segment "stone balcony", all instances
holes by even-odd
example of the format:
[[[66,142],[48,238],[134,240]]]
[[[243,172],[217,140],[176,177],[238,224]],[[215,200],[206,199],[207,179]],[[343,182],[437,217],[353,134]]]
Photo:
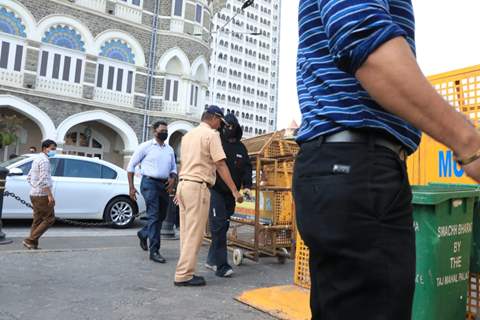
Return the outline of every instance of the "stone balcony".
[[[4,69],[0,69],[0,84],[3,85],[11,86],[16,87],[22,87],[23,85],[24,74],[22,72],[12,71]]]
[[[93,99],[96,101],[109,104],[129,107],[133,107],[134,99],[134,95],[125,93],[96,87],[94,90],[94,94]]]
[[[183,33],[184,31],[184,21],[181,19],[177,19],[179,18],[172,17],[172,18],[170,21],[170,31],[172,32]]]
[[[127,20],[140,24],[142,23],[142,8],[135,6],[119,1],[117,1],[115,5],[115,16]]]
[[[36,84],[36,88],[37,90],[69,97],[82,98],[83,88],[82,84],[73,83],[65,81],[53,79],[49,79],[42,77],[37,77]]]
[[[106,0],[75,0],[75,3],[81,6],[97,11],[102,12],[104,13],[106,10]]]

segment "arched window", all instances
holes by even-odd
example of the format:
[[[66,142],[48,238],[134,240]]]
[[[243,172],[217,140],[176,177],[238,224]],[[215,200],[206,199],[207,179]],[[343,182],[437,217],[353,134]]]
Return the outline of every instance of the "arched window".
[[[184,68],[181,61],[179,57],[175,56],[170,59],[166,65],[165,71],[167,74],[164,85],[164,100],[170,102],[174,103],[178,103],[180,100],[179,96],[181,91],[180,86],[180,80],[183,73]]]
[[[43,35],[38,74],[37,88],[62,94],[82,97],[83,88],[81,84],[83,81],[83,72],[85,57],[85,43],[80,33],[74,28],[68,25],[58,24],[50,27]],[[63,83],[70,83],[66,87]]]
[[[0,32],[20,37],[25,38],[27,37],[25,29],[26,29],[24,24],[22,20],[16,14],[5,7],[0,5]]]
[[[0,75],[1,82],[16,86],[23,86],[23,76],[24,58],[26,32],[26,28],[22,20],[16,14],[5,7],[0,6],[0,48],[1,52],[0,57],[0,74],[5,72],[18,74],[18,77],[4,76]]]
[[[135,72],[135,56],[130,46],[124,41],[120,39],[111,39],[102,44],[99,55],[100,57],[97,67],[96,90],[105,90],[114,91],[129,95],[133,95],[133,88]],[[130,97],[128,105],[133,102],[132,97]]]

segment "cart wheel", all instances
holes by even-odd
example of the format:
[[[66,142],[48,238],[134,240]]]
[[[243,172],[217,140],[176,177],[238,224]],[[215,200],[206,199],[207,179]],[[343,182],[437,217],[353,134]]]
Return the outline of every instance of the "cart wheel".
[[[280,264],[284,264],[286,261],[286,259],[290,257],[290,254],[286,248],[282,248],[281,247],[280,252],[277,256],[277,259]]]
[[[243,250],[239,249],[234,249],[233,252],[233,261],[234,265],[238,266],[242,264],[243,262],[243,257],[244,255]]]

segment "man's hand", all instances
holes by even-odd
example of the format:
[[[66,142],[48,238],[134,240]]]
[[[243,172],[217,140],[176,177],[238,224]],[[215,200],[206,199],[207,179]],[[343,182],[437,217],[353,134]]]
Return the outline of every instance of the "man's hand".
[[[233,195],[237,203],[242,203],[243,201],[243,197],[237,190]]]
[[[474,180],[478,183],[480,183],[480,159],[478,159],[467,165],[463,166],[463,168],[468,176]]]
[[[175,185],[176,179],[174,178],[169,178],[166,184],[166,188],[168,193],[171,194],[173,193],[173,189]]]
[[[52,194],[49,194],[48,197],[48,204],[50,207],[54,207],[55,205],[55,200]]]
[[[129,195],[130,197],[133,201],[137,201],[137,196],[135,195],[139,193],[138,192],[135,187],[130,187]]]
[[[173,203],[177,206],[179,206],[179,199],[177,195],[175,195],[173,199]]]
[[[224,159],[216,162],[217,172],[218,172],[220,176],[229,188],[231,191],[236,201],[236,202],[241,203],[243,202],[243,197],[239,192],[231,176],[230,172],[226,163]]]

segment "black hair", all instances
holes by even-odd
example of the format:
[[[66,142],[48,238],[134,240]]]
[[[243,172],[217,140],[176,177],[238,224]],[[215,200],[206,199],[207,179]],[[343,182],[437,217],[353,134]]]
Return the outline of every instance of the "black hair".
[[[53,145],[53,146],[57,147],[57,143],[55,141],[48,139],[42,142],[42,150],[43,150]]]
[[[35,149],[33,150],[37,151],[37,148],[34,146],[30,146],[29,149]]]
[[[14,153],[13,153],[9,155],[9,160],[14,159],[18,157],[18,155]]]
[[[155,122],[152,126],[153,130],[156,130],[159,126],[163,125],[164,126],[168,126],[167,122],[163,121],[159,121]]]

